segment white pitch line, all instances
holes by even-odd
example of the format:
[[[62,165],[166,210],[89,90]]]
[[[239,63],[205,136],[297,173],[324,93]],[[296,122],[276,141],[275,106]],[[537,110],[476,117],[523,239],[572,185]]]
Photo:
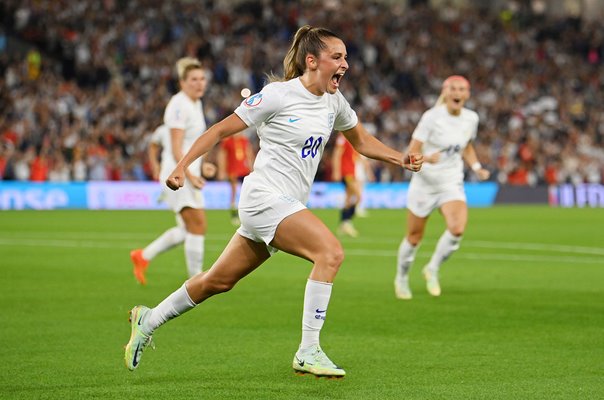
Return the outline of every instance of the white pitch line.
[[[574,246],[554,244],[526,243],[502,242],[478,241],[468,241],[463,243],[468,246],[472,247],[489,248],[494,248],[518,250],[519,249],[523,250],[542,251],[552,251],[566,253],[564,252],[582,254],[604,255],[604,248],[578,246]]]
[[[104,240],[109,241],[113,240],[117,241],[128,240],[144,240],[157,237],[160,233],[160,231],[143,233],[143,232],[124,233],[110,232],[60,232],[54,231],[48,232],[36,231],[28,232],[11,232],[11,237],[3,238],[0,235],[0,240],[7,239],[21,238],[24,240],[38,240],[38,237],[42,238],[46,238],[50,236],[68,240],[89,239],[94,240]],[[233,235],[224,235],[212,234],[210,239],[222,240],[226,239],[230,239]]]
[[[524,255],[513,254],[489,253],[471,253],[459,251],[454,254],[455,259],[460,258],[464,259],[498,261],[516,261],[539,262],[573,263],[599,264],[604,265],[604,259],[600,258],[586,257],[558,256]],[[360,249],[345,250],[346,255],[369,257],[396,257],[395,251],[376,251]]]
[[[127,242],[125,245],[123,241],[118,244],[113,242],[93,241],[62,240],[26,239],[16,239],[18,240],[4,239],[0,239],[0,246],[27,246],[50,247],[75,248],[101,248],[124,249],[132,249],[135,247]],[[205,246],[206,249],[214,251],[215,250],[222,250],[225,246]]]
[[[586,257],[557,256],[528,255],[497,253],[472,253],[461,251],[455,254],[455,258],[491,261],[515,261],[538,262],[565,263],[597,264],[604,265],[604,259],[600,258]],[[4,239],[0,238],[0,246],[25,246],[48,247],[77,248],[99,248],[130,249],[134,247],[129,243],[121,242],[117,244],[113,242],[95,241],[64,240],[58,239]],[[385,257],[395,259],[397,250],[347,249],[344,254],[351,256],[372,257]],[[217,251],[223,250],[223,246],[206,246],[206,250]]]
[[[504,242],[494,241],[464,240],[461,247],[465,249],[472,248],[499,249],[524,250],[562,253],[570,253],[592,255],[604,255],[604,248],[600,247],[572,246],[561,244],[529,243],[525,242]],[[0,235],[0,246],[2,240],[14,240],[20,236],[24,236],[22,240],[39,240],[30,236],[41,236],[46,239],[51,233],[54,238],[59,238],[72,240],[87,239],[97,239],[109,241],[138,240],[149,240],[157,236],[156,234],[142,233],[86,232],[51,232],[34,231],[32,232],[13,232],[9,238],[2,238]],[[385,237],[381,238],[375,237],[370,238],[364,237],[351,239],[346,238],[344,241],[345,246],[351,243],[368,244],[374,243],[385,244],[391,243],[396,244],[400,243],[400,239],[394,239],[391,237]],[[206,241],[222,241],[230,239],[233,236],[229,234],[211,234],[206,236]],[[425,240],[421,244],[425,246],[435,245],[435,241]]]

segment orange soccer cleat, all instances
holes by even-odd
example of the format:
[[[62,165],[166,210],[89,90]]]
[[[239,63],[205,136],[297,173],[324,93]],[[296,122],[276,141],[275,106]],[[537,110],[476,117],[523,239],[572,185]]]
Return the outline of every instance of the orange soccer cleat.
[[[146,283],[145,272],[149,265],[149,261],[144,259],[142,253],[142,249],[135,249],[130,252],[130,257],[132,261],[133,265],[133,273],[136,279],[140,284],[145,285]]]

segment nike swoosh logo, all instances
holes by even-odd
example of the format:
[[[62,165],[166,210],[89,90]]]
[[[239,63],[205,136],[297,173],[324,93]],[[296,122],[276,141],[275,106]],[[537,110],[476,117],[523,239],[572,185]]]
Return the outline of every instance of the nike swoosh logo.
[[[140,326],[141,324],[142,326],[142,314],[139,319],[137,324]]]
[[[136,367],[138,364],[139,363],[138,358],[140,346],[140,342],[137,346],[136,350],[135,350],[132,362],[133,367]]]
[[[303,367],[305,363],[302,359],[301,361],[296,355],[296,358],[297,362],[300,367]]]
[[[289,122],[292,123],[300,120],[302,118],[289,118]]]
[[[321,310],[317,308],[315,311],[317,312],[315,313],[324,313],[327,311],[325,310]]]

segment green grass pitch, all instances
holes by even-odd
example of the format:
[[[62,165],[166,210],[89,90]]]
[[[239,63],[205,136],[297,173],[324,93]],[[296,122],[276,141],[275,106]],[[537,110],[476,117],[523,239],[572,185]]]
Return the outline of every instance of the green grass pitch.
[[[420,271],[428,259],[445,224],[437,212],[432,217],[410,277],[414,300],[395,300],[393,290],[396,251],[404,231],[406,210],[369,210],[369,218],[355,219],[361,237],[342,240],[347,257],[337,278],[320,342],[330,357],[348,371],[344,380],[327,380],[293,374],[290,364],[300,339],[301,311],[305,282],[311,267],[308,262],[280,252],[225,295],[219,295],[155,332],[156,350],[147,349],[138,370],[130,373],[123,364],[123,347],[129,338],[128,310],[137,303],[153,306],[181,285],[187,275],[181,246],[157,257],[149,266],[147,287],[138,286],[131,273],[129,249],[143,246],[175,222],[169,211],[2,211],[0,219],[0,399],[158,399],[163,398],[234,399],[604,399],[604,211],[600,209],[558,209],[536,206],[499,207],[470,210],[470,221],[460,250],[443,265],[441,276],[443,295],[434,299],[426,293]],[[205,261],[208,268],[234,232],[227,211],[209,211]],[[335,230],[338,211],[320,209],[316,213]]]

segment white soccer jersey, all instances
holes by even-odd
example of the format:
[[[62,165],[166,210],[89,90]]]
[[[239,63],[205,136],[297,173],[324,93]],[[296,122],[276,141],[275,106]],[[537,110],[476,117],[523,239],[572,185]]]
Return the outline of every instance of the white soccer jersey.
[[[206,124],[203,112],[203,106],[201,100],[192,101],[185,93],[181,91],[172,97],[167,106],[164,115],[164,124],[168,130],[173,129],[182,129],[184,133],[182,149],[183,155],[187,153],[195,141],[206,129]],[[172,154],[171,137],[169,133],[162,142],[163,149],[160,176],[160,180],[163,181],[170,175],[179,160],[175,160]],[[189,171],[198,177],[200,175],[201,157],[191,163],[189,167]]]
[[[255,160],[253,171],[244,181],[244,186],[253,187],[260,186],[273,192],[290,196],[306,204],[317,169],[326,144],[333,130],[342,131],[353,128],[358,122],[357,115],[340,92],[318,96],[311,93],[304,87],[299,78],[283,82],[275,82],[268,85],[260,92],[244,100],[234,112],[249,126],[255,126],[260,140],[260,149]]]
[[[424,163],[421,170],[413,175],[412,183],[438,188],[453,185],[458,185],[463,182],[463,163],[462,154],[468,143],[476,137],[479,119],[478,113],[463,107],[459,116],[450,115],[445,104],[428,109],[422,116],[411,138],[423,142],[422,154],[429,155],[440,151],[440,157],[437,163]]]

